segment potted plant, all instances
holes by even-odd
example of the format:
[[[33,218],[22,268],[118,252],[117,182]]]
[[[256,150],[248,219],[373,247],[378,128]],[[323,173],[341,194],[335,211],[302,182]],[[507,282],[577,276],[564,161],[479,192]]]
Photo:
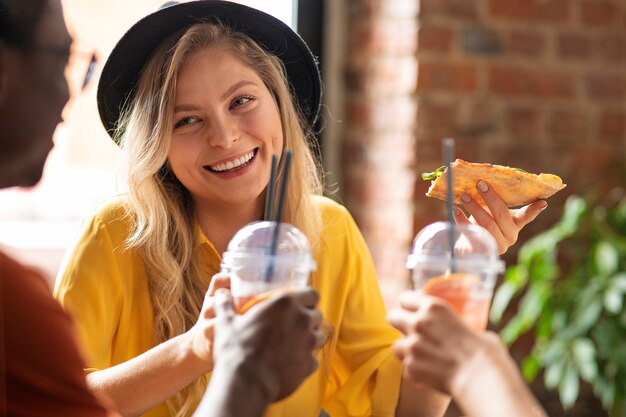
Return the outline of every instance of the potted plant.
[[[505,343],[511,344],[525,334],[531,333],[533,344],[529,354],[522,363],[522,369],[526,378],[531,381],[543,370],[545,388],[558,390],[560,401],[564,408],[570,408],[578,398],[580,380],[587,381],[611,417],[626,417],[626,307],[624,303],[626,291],[626,198],[613,198],[611,202],[591,204],[594,199],[573,196],[567,200],[562,217],[554,226],[528,241],[520,248],[517,263],[508,267],[502,282],[495,294],[491,312],[491,320],[498,323],[512,300],[520,295],[518,309],[502,329],[500,334]]]

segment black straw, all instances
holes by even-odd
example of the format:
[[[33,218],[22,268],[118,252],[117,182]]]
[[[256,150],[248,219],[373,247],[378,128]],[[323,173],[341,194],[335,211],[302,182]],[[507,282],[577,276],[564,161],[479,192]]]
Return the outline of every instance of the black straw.
[[[273,212],[273,204],[275,188],[278,158],[276,154],[273,154],[272,157],[271,166],[270,177],[266,192],[266,197],[264,215],[264,221],[271,221],[272,216]]]
[[[452,273],[456,272],[456,262],[454,249],[456,237],[456,230],[453,213],[454,207],[454,189],[453,170],[451,165],[454,153],[454,139],[450,138],[443,139],[443,150],[447,175],[447,199],[446,204],[448,221],[450,225],[449,232],[450,265],[450,269]]]
[[[277,252],[277,248],[278,240],[284,207],[284,203],[289,179],[290,166],[291,164],[293,153],[290,149],[285,149],[285,156],[281,186],[278,198],[278,204],[270,250],[270,263],[266,272],[265,282],[270,282],[273,274],[275,257]]]

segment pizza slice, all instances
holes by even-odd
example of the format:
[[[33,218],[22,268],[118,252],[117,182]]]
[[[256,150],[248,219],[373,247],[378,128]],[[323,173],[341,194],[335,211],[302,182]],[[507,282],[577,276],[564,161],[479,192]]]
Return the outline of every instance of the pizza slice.
[[[463,191],[479,202],[483,201],[476,188],[476,183],[482,179],[492,185],[508,207],[517,207],[526,205],[540,199],[545,199],[551,196],[566,186],[558,176],[544,173],[538,175],[526,172],[520,169],[485,163],[471,163],[457,158],[452,164],[454,184],[455,204],[461,204],[460,195]],[[422,180],[433,180],[426,196],[447,200],[447,178],[445,174],[445,167],[441,167],[434,172],[422,174]]]

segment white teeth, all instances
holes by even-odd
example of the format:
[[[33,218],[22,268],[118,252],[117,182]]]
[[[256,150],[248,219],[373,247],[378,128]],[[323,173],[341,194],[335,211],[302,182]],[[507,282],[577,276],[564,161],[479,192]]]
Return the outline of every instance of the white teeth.
[[[232,169],[240,166],[246,163],[251,160],[254,155],[253,151],[241,157],[225,163],[221,163],[216,165],[211,165],[210,168],[214,171],[219,172]]]

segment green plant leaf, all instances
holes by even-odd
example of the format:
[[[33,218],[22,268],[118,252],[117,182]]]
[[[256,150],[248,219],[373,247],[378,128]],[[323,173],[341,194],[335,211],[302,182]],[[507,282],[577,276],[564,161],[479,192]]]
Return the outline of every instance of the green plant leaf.
[[[540,362],[536,354],[530,354],[524,361],[522,365],[522,371],[524,378],[528,381],[534,381],[540,369]]]
[[[518,315],[518,316],[513,317],[501,331],[500,335],[502,339],[505,344],[509,345],[519,338],[520,336],[531,328],[533,323],[525,318]]]
[[[619,314],[622,309],[624,296],[622,292],[613,288],[614,287],[609,287],[604,295],[604,306],[606,310],[610,313],[615,314]]]
[[[569,236],[577,231],[581,218],[587,209],[587,203],[583,198],[576,196],[570,196],[566,201],[562,218],[557,224],[557,228],[563,236]]]
[[[579,377],[573,364],[567,364],[562,378],[558,386],[559,394],[561,403],[565,409],[569,409],[576,401],[579,391]]]
[[[607,241],[601,241],[595,248],[593,258],[596,271],[603,276],[609,276],[614,274],[617,272],[619,265],[619,254],[615,246]]]
[[[587,333],[597,322],[603,309],[603,305],[598,299],[598,302],[581,306],[569,327],[565,331],[575,336]]]
[[[565,367],[566,364],[564,360],[559,360],[553,362],[547,366],[544,376],[544,383],[547,389],[552,389],[556,388],[559,384],[561,382]]]
[[[578,368],[580,375],[585,381],[590,382],[594,379],[597,374],[596,351],[594,344],[589,338],[578,338],[573,341],[572,346],[572,351],[574,360]]]
[[[525,267],[521,265],[516,265],[508,268],[505,274],[503,283],[500,285],[495,294],[493,300],[490,313],[490,320],[497,324],[500,321],[504,312],[512,299],[527,281],[527,272]]]

